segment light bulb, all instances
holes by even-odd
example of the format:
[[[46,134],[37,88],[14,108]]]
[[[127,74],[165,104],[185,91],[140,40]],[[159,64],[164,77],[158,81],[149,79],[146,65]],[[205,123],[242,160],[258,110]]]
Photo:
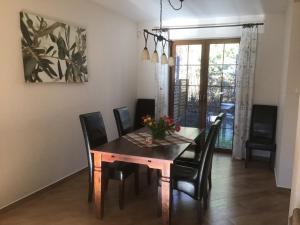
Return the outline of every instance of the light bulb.
[[[151,62],[154,63],[158,63],[159,61],[159,57],[157,51],[155,50],[152,55]]]
[[[175,66],[175,62],[174,57],[170,56],[168,62],[169,66],[172,66],[170,67]]]
[[[146,46],[143,50],[141,55],[141,59],[145,61],[150,59],[150,55],[148,50]]]
[[[168,64],[168,59],[165,53],[163,53],[161,59],[161,64]]]

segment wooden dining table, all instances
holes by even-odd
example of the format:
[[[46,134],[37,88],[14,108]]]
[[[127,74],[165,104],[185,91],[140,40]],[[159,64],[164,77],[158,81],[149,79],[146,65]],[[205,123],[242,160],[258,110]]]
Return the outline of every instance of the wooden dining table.
[[[192,143],[173,144],[148,148],[140,147],[123,137],[122,137],[96,148],[91,150],[94,160],[94,193],[96,213],[98,218],[102,219],[104,211],[104,196],[102,170],[102,162],[109,162],[120,161],[145,165],[153,169],[161,170],[161,197],[162,217],[164,225],[171,225],[171,203],[170,205],[171,197],[171,184],[170,180],[171,170],[171,166],[174,162],[188,147]],[[197,128],[182,127],[178,134],[189,139],[194,140],[204,131]],[[134,132],[136,133],[145,131],[145,127],[141,129]]]

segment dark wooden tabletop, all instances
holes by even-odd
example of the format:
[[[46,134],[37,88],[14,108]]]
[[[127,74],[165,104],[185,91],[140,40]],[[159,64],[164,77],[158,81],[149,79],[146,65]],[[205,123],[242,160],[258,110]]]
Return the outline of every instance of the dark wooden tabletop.
[[[138,146],[124,138],[121,137],[104,145],[92,150],[92,152],[103,152],[117,154],[134,156],[141,157],[173,161],[190,145],[190,143],[182,144],[174,144],[166,146],[160,146],[152,148],[143,148]],[[204,131],[197,128],[182,127],[178,134],[193,140],[197,138]],[[141,132],[145,132],[145,128],[135,131],[135,133]]]

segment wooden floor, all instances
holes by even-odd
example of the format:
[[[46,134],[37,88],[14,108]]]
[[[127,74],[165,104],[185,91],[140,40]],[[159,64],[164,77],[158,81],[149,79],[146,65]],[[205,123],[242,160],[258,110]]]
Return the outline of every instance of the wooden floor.
[[[174,192],[174,200],[172,214],[172,225],[178,225],[201,224],[206,225],[286,225],[288,212],[289,198],[290,193],[286,190],[276,188],[273,174],[268,168],[267,163],[256,163],[250,164],[248,169],[244,169],[244,162],[232,161],[229,155],[216,154],[214,159],[213,178],[213,188],[210,194],[210,203],[207,211],[203,212],[201,204],[195,201],[184,194]],[[103,221],[96,220],[93,207],[87,203],[87,174],[85,173],[75,177],[68,181],[46,192],[39,194],[33,198],[18,205],[5,212],[0,213],[0,225],[117,225],[157,225],[161,224],[161,220],[156,215],[156,193],[155,184],[148,186],[146,184],[146,176],[141,176],[141,193],[137,197],[134,193],[133,179],[129,179],[126,185],[126,191],[125,208],[122,212],[118,207],[117,182],[111,182],[105,198],[105,216]]]

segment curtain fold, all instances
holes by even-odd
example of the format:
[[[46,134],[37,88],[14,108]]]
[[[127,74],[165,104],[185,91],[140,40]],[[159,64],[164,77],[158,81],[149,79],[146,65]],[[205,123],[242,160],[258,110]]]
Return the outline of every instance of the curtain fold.
[[[158,118],[160,117],[168,114],[168,69],[168,65],[164,65],[158,64],[156,66],[155,78],[156,84],[156,94],[155,98],[156,106],[156,117]]]
[[[248,138],[249,134],[251,115],[252,106],[253,102],[253,94],[255,74],[256,54],[257,50],[258,36],[258,26],[248,26],[243,28],[241,39],[240,46],[238,61],[238,65],[236,79],[236,97],[235,120],[235,125],[233,147],[233,158],[238,159],[243,159],[245,156],[245,144]]]
[[[155,65],[155,84],[156,82],[155,89],[156,87],[155,96],[156,110],[155,114],[157,119],[162,116],[167,115],[168,115],[168,98],[169,78],[169,67],[168,65],[164,65],[159,62],[159,63]],[[161,57],[163,50],[161,45],[156,47],[159,55],[159,60],[161,60]],[[166,55],[169,56],[169,47],[168,43],[166,43],[165,50]],[[168,33],[164,33],[166,34],[164,35],[168,40],[169,36]]]

